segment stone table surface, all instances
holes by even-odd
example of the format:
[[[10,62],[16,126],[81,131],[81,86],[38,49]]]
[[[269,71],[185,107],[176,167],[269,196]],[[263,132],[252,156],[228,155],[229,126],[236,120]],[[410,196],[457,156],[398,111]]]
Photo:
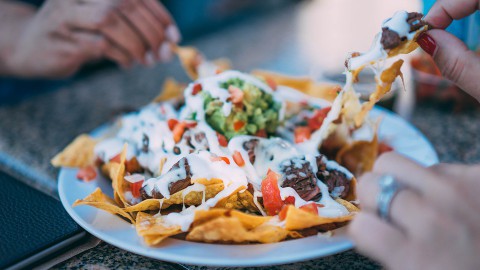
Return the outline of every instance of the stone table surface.
[[[170,63],[160,64],[152,68],[136,67],[130,70],[106,69],[72,81],[59,90],[36,96],[21,103],[0,107],[0,166],[4,169],[12,171],[32,185],[54,196],[58,196],[56,190],[56,180],[58,171],[49,164],[49,160],[78,134],[90,131],[111,120],[116,113],[126,108],[137,108],[146,104],[157,95],[165,78],[171,76],[181,81],[188,81],[177,60]],[[295,41],[295,17],[298,7],[292,7],[273,12],[260,18],[255,18],[190,42],[210,58],[227,57],[231,59],[236,69],[247,71],[256,68],[264,68],[298,74],[307,73],[308,69],[297,52],[298,46]],[[442,162],[461,162],[472,163],[480,161],[480,111],[474,111],[455,114],[432,107],[422,107],[416,106],[411,122],[420,129],[432,143],[437,151]],[[182,266],[170,264],[136,255],[122,250],[102,242],[96,247],[59,264],[55,268],[69,268],[110,269],[125,268],[186,269]],[[348,251],[339,254],[306,262],[287,265],[265,267],[267,269],[380,269],[380,265],[353,251]],[[204,267],[187,266],[191,269],[211,269]]]

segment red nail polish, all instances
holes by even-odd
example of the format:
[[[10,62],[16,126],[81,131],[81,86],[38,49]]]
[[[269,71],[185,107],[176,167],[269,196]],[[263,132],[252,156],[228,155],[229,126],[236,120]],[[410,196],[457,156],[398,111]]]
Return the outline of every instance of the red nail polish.
[[[417,43],[419,44],[422,49],[430,55],[433,56],[436,50],[437,46],[436,42],[435,41],[432,37],[425,33],[422,33],[417,39]]]

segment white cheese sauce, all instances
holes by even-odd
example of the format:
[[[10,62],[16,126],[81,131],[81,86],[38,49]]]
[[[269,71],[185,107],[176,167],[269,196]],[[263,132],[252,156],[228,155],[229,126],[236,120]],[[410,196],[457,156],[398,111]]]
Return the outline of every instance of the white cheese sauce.
[[[348,59],[348,66],[347,64],[349,70],[356,70],[364,66],[380,60],[385,60],[388,56],[388,54],[381,43],[382,35],[382,31],[376,35],[376,36],[370,50],[364,53],[359,56]],[[382,24],[382,28],[387,28],[392,31],[396,32],[401,38],[405,38],[408,40],[412,40],[417,32],[415,31],[410,34],[410,25],[407,21],[408,15],[408,11],[399,11],[394,14],[394,16],[386,20]]]

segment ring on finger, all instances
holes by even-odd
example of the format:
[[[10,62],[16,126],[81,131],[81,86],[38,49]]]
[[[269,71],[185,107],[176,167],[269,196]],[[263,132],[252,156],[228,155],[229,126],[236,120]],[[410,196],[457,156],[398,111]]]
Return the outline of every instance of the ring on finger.
[[[378,184],[379,184],[380,191],[377,196],[377,215],[382,219],[390,223],[391,221],[391,216],[390,211],[392,202],[394,198],[399,192],[408,187],[397,180],[391,175],[386,174],[380,177]]]

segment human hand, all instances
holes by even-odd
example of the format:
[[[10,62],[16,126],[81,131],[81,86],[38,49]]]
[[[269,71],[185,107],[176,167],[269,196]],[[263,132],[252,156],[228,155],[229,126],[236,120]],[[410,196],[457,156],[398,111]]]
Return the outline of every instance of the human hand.
[[[480,253],[480,166],[452,165],[442,164],[426,168],[406,158],[394,153],[386,153],[379,158],[372,173],[368,173],[359,179],[358,196],[362,209],[350,225],[349,233],[356,243],[359,251],[376,259],[390,269],[480,269],[480,261],[478,257]],[[407,189],[401,189],[393,199],[390,210],[391,223],[387,222],[376,214],[377,208],[376,201],[379,190],[379,178],[386,174],[394,176],[396,180],[407,185]]]
[[[425,18],[428,23],[435,28],[421,35],[417,40],[420,46],[428,53],[433,56],[443,75],[454,82],[461,88],[475,98],[480,102],[480,85],[478,76],[480,73],[480,57],[474,52],[469,50],[465,44],[453,35],[443,30],[449,26],[453,20],[461,19],[473,13],[479,9],[480,4],[480,0],[438,0],[433,6]]]
[[[48,0],[36,14],[26,23],[18,37],[14,51],[10,58],[10,67],[13,71],[13,75],[24,77],[62,77],[71,75],[85,63],[96,59],[107,58],[117,63],[123,67],[128,67],[137,62],[147,65],[153,65],[155,61],[166,60],[171,56],[170,42],[177,43],[180,38],[179,32],[167,10],[157,0]]]

